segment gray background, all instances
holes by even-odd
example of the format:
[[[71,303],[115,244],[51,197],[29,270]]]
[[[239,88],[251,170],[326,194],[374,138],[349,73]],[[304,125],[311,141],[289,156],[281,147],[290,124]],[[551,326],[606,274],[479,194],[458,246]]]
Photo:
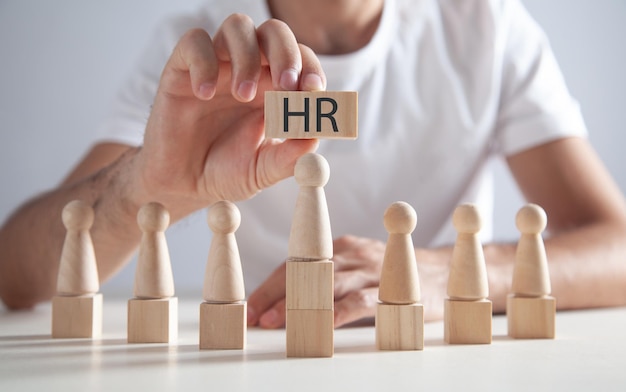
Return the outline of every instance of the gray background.
[[[131,68],[157,22],[172,12],[193,10],[202,0],[132,0],[85,1],[77,0],[0,0],[0,222],[26,198],[56,185],[89,147],[93,130],[103,118],[116,91]],[[573,95],[580,101],[591,134],[590,139],[618,183],[622,191],[626,191],[626,173],[622,170],[625,141],[626,103],[626,44],[626,0],[555,0],[551,1],[525,0],[526,6],[547,32]],[[171,227],[167,234],[178,292],[200,293],[210,234],[202,214],[197,214]],[[517,236],[512,218],[523,201],[502,162],[495,162],[496,190],[495,236],[499,240],[509,240]],[[134,262],[102,287],[104,292],[131,293],[134,270]]]

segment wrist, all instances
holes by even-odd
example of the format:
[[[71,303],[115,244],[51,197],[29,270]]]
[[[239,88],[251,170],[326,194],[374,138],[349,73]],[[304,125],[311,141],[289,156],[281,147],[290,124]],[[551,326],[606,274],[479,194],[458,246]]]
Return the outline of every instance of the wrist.
[[[133,223],[136,219],[137,212],[142,205],[146,203],[147,194],[133,174],[136,170],[136,158],[138,154],[139,148],[131,148],[119,157],[115,162],[98,173],[94,178],[95,188],[100,190],[94,204],[94,209],[97,216],[106,215],[106,221],[116,233],[134,233],[138,231]]]
[[[111,170],[110,183],[111,190],[109,197],[117,198],[122,215],[127,215],[135,219],[138,211],[144,205],[151,202],[157,202],[163,205],[170,215],[170,221],[175,222],[197,210],[207,206],[210,202],[194,199],[192,192],[180,192],[173,186],[171,177],[159,171],[153,170],[154,162],[149,162],[142,148],[136,148],[123,155]]]

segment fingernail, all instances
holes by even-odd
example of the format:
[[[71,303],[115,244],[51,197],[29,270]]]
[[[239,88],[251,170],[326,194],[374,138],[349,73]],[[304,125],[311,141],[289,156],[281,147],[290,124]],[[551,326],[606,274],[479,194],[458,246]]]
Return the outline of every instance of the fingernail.
[[[215,93],[216,88],[214,84],[210,83],[204,83],[200,85],[198,92],[199,97],[203,99],[208,99],[212,98]]]
[[[293,90],[297,88],[298,76],[298,72],[294,69],[289,69],[282,72],[279,82],[280,87],[285,90]]]
[[[278,317],[278,313],[275,309],[271,309],[271,310],[262,315],[260,320],[259,321],[260,324],[265,327],[273,327],[276,325]]]
[[[303,90],[312,91],[317,91],[324,90],[324,86],[323,82],[321,78],[318,74],[310,73],[305,76],[303,80]]]
[[[245,102],[247,102],[253,99],[255,95],[256,91],[256,83],[252,81],[245,81],[241,82],[238,88],[237,93],[241,100]]]

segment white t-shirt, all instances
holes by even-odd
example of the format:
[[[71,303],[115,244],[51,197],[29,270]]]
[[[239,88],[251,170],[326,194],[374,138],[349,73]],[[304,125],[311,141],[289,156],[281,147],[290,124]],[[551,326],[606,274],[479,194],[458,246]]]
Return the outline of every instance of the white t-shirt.
[[[334,237],[349,234],[386,240],[382,217],[388,205],[397,200],[408,201],[418,212],[418,225],[413,235],[415,246],[436,246],[454,243],[455,232],[451,224],[451,213],[462,202],[478,203],[485,222],[481,239],[490,240],[493,192],[489,161],[494,154],[510,155],[558,138],[585,135],[586,130],[578,105],[569,94],[545,36],[518,0],[485,1],[427,0],[387,0],[378,30],[368,45],[352,54],[319,57],[328,78],[328,90],[353,90],[359,93],[359,138],[355,141],[333,140],[322,142],[318,151],[328,160],[331,168],[330,182],[325,187]],[[209,0],[195,15],[175,18],[163,26],[142,58],[136,71],[122,90],[109,119],[102,127],[99,139],[138,145],[142,143],[145,124],[163,66],[180,36],[191,27],[202,27],[212,35],[224,19],[233,12],[247,13],[258,25],[271,16],[264,0]],[[288,236],[298,188],[293,179],[288,179],[247,201],[238,203],[243,219],[237,235],[248,288],[253,290],[286,257]]]

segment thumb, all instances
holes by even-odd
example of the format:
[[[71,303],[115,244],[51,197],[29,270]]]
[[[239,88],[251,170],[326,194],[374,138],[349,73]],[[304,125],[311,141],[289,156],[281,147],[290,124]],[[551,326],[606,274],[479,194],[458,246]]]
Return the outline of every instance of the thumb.
[[[316,150],[319,144],[318,139],[289,139],[282,141],[275,139],[266,139],[259,152],[256,168],[256,176],[258,189],[264,189],[288,177],[293,176],[295,164],[300,157]]]

